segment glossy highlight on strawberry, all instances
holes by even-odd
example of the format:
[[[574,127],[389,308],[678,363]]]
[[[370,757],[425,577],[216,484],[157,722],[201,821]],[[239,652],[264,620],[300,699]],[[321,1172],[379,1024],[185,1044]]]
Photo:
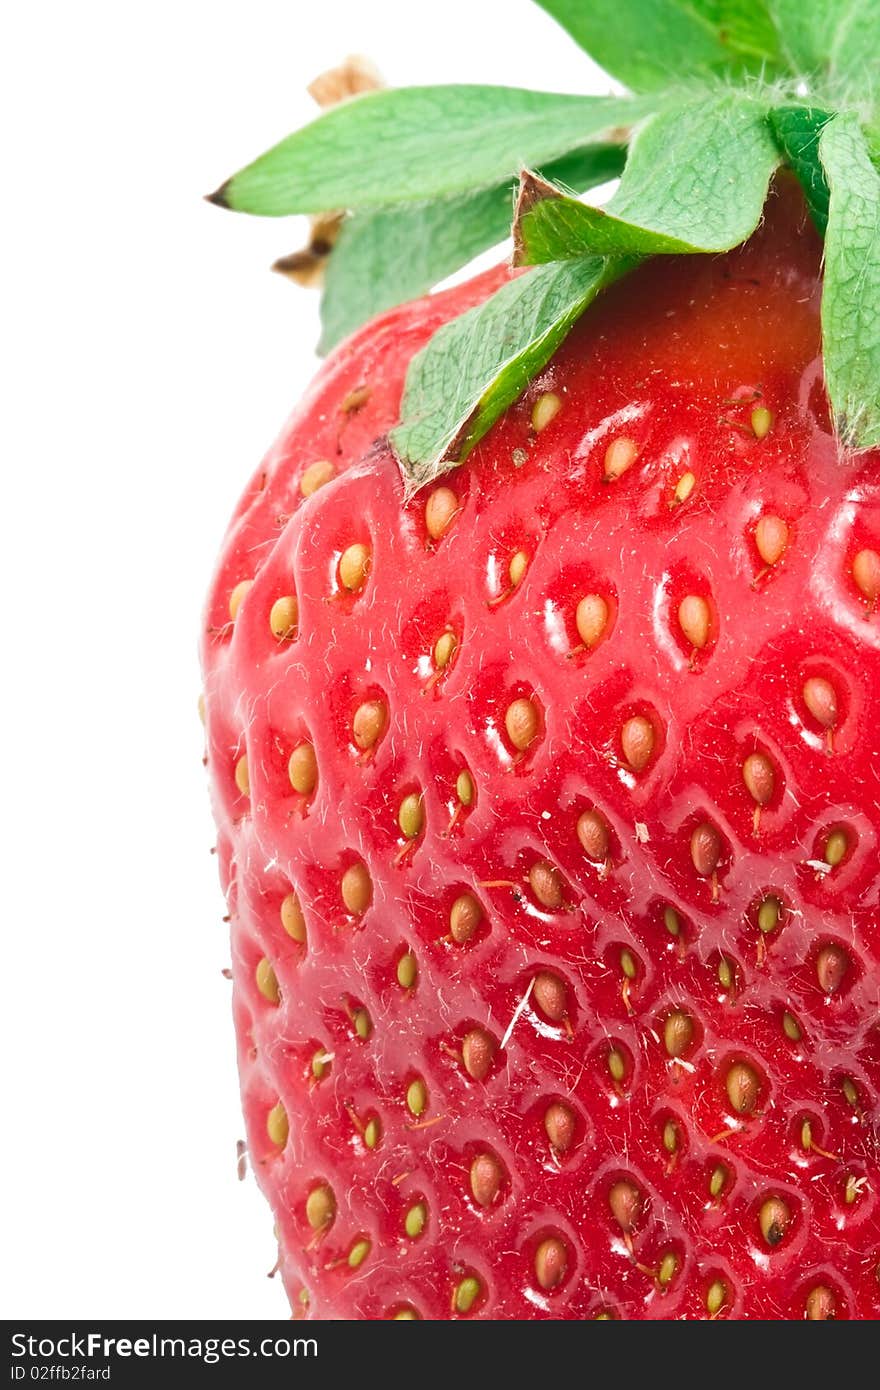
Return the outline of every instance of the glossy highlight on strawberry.
[[[281,1271],[296,1314],[322,1318],[875,1318],[880,1315],[878,843],[880,808],[880,494],[876,453],[847,457],[830,430],[819,350],[820,244],[793,183],[778,179],[756,236],[726,256],[655,259],[606,292],[462,466],[408,500],[389,444],[409,362],[440,325],[485,298],[512,273],[503,269],[385,315],[336,349],[250,484],[231,523],[208,603],[202,648],[208,761],[232,936],[235,1017],[250,1157],[277,1224]]]

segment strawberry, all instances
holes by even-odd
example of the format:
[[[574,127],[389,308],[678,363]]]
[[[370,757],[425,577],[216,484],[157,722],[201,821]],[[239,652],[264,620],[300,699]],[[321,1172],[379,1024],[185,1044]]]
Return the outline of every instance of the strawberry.
[[[765,180],[761,225],[720,249],[704,164],[695,164],[704,237],[687,243],[638,203],[632,185],[665,112],[641,126],[605,220],[544,177],[522,176],[515,239],[521,269],[504,268],[374,318],[332,354],[244,494],[230,526],[209,597],[202,648],[208,761],[232,936],[235,1023],[249,1151],[276,1218],[281,1272],[297,1315],[353,1318],[876,1318],[880,1313],[878,806],[880,522],[875,398],[862,396],[874,311],[854,294],[839,253],[855,196],[835,142],[861,128],[849,112],[779,105],[759,118],[776,142]],[[369,114],[396,95],[379,92],[318,119],[321,140]],[[878,257],[854,235],[843,249],[871,287]],[[598,55],[630,85],[654,91],[649,68],[619,72],[600,34]],[[825,162],[791,136],[813,124]],[[233,179],[217,199],[242,207]]]

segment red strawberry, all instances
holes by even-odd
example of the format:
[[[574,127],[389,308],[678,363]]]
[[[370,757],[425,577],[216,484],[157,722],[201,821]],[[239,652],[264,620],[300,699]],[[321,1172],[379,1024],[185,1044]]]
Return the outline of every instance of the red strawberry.
[[[502,270],[374,321],[330,359],[247,490],[232,522],[209,601],[203,650],[209,764],[232,930],[235,1012],[249,1151],[277,1221],[282,1272],[295,1310],[317,1317],[670,1318],[875,1318],[879,1313],[880,934],[878,930],[880,501],[877,454],[844,455],[831,432],[819,357],[820,244],[792,187],[779,182],[760,232],[729,255],[654,259],[606,293],[460,468],[407,501],[387,435],[398,419],[406,369],[440,324],[486,298],[508,275]]]
[[[712,7],[538,0],[633,96],[584,98],[490,86],[371,91],[332,109],[233,176],[212,200],[253,214],[313,213],[312,248],[279,264],[298,275],[326,265],[322,348],[371,320],[332,357],[241,503],[216,577],[204,646],[209,754],[233,933],[236,1012],[250,1151],[276,1215],[283,1273],[296,1311],[322,1317],[873,1318],[880,1312],[878,878],[877,603],[880,598],[880,126],[851,100],[880,54],[880,22],[866,11],[755,0]],[[423,291],[505,234],[515,174],[514,273],[500,269],[455,291],[370,318]],[[603,209],[569,195],[621,176]],[[353,92],[364,73],[345,72],[328,85]]]

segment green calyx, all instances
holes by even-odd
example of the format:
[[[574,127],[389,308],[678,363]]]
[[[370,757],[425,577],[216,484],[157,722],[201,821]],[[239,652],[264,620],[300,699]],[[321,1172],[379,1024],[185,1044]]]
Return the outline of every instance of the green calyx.
[[[233,176],[211,199],[225,207],[262,215],[346,212],[325,269],[322,352],[375,314],[425,291],[506,236],[514,190],[514,259],[524,270],[479,306],[442,327],[410,363],[399,421],[389,436],[410,493],[458,464],[554,354],[570,328],[603,289],[651,255],[715,253],[732,249],[755,231],[775,169],[786,165],[797,177],[825,246],[822,321],[826,384],[840,441],[849,450],[880,447],[880,128],[869,76],[880,69],[880,6],[873,0],[557,0],[536,0],[631,95],[571,96],[499,87],[453,86],[374,91],[332,108]],[[618,188],[602,208],[576,196],[619,176]]]

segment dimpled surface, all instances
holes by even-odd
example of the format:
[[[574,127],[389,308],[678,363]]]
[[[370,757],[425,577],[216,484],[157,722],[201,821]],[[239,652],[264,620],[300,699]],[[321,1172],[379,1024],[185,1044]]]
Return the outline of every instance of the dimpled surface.
[[[503,270],[389,314],[344,344],[327,363],[243,497],[226,539],[207,610],[203,647],[208,759],[232,934],[235,1018],[250,1159],[276,1216],[282,1274],[296,1314],[316,1317],[679,1318],[873,1318],[880,1314],[877,1130],[880,1071],[877,837],[880,833],[880,622],[852,574],[855,554],[880,547],[877,456],[843,461],[829,431],[819,363],[818,245],[793,194],[779,189],[753,242],[726,257],[655,261],[607,294],[464,466],[441,480],[455,495],[428,533],[425,491],[408,503],[384,436],[396,420],[407,363],[441,322],[479,301],[508,274]],[[598,640],[581,645],[574,613],[589,594],[608,606]],[[360,748],[353,739],[354,711],[372,700],[388,712],[376,740]],[[451,905],[466,892],[481,904],[482,919],[466,941],[450,933]],[[786,522],[786,546],[768,566],[755,540],[762,514]],[[286,595],[299,601],[296,633],[274,636],[269,612]],[[353,544],[369,548],[359,587],[343,584],[339,560]],[[295,792],[287,765],[304,743],[314,776]],[[308,938],[297,942],[281,922],[296,892]],[[532,428],[535,401],[552,392],[562,403],[542,430]],[[611,456],[633,460],[608,482],[605,455],[617,439],[633,441]],[[303,496],[303,472],[322,460],[324,485]],[[576,828],[588,810],[608,843],[598,844]],[[253,581],[230,622],[229,595],[242,579]],[[682,631],[683,599],[709,624]],[[812,677],[826,701],[810,711],[803,689]]]

